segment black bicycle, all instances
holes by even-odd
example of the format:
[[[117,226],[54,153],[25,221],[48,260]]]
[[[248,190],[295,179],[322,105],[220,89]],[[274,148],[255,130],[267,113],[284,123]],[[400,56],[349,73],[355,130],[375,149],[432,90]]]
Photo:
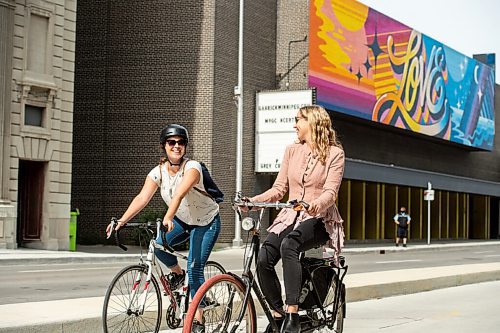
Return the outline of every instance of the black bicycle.
[[[257,259],[260,245],[260,227],[265,208],[291,208],[297,211],[309,208],[305,202],[291,201],[287,203],[268,203],[246,202],[242,200],[238,194],[232,207],[239,213],[242,227],[252,237],[246,246],[244,258],[244,270],[241,277],[230,272],[212,277],[200,287],[191,303],[186,316],[183,332],[190,333],[195,313],[198,307],[204,307],[203,315],[206,333],[215,332],[221,333],[232,332],[240,332],[255,333],[257,329],[256,313],[254,299],[251,293],[252,289],[275,333],[280,331],[257,283],[251,268],[252,262]],[[348,269],[344,257],[334,258],[310,258],[302,255],[301,259],[303,280],[299,302],[299,310],[302,332],[312,332],[326,327],[330,330],[339,333],[343,331],[343,323],[346,311],[344,278]],[[242,219],[241,207],[256,208],[260,210],[255,220],[250,215]],[[207,299],[212,301],[207,305]]]
[[[188,274],[186,273],[183,285],[179,290],[175,290],[170,286],[168,281],[156,259],[155,249],[161,250],[187,261],[186,256],[167,245],[157,244],[155,235],[160,232],[162,220],[158,218],[156,222],[136,223],[128,223],[115,233],[116,244],[126,252],[127,248],[120,241],[119,233],[124,229],[133,229],[139,231],[139,237],[144,234],[149,242],[148,251],[145,260],[141,252],[140,260],[138,264],[125,267],[114,277],[108,288],[105,296],[102,315],[104,332],[159,332],[163,310],[162,303],[162,294],[166,296],[169,302],[166,311],[166,323],[169,328],[174,329],[180,326],[187,310],[190,299],[189,295]],[[207,261],[204,271],[205,280],[215,275],[225,273],[225,269],[219,263],[212,261]],[[112,218],[112,234],[117,223],[116,218]],[[167,244],[164,233],[162,233],[163,244]],[[160,291],[160,282],[164,292]]]

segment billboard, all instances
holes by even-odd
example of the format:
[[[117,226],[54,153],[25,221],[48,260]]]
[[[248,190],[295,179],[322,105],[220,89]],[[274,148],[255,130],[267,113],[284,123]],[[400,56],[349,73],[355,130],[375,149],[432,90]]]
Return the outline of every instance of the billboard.
[[[314,90],[300,90],[298,91],[272,91],[258,92],[256,95],[256,130],[255,153],[255,172],[277,172],[279,171],[286,146],[292,144],[296,138],[296,132],[294,128],[295,120],[298,111],[301,107],[314,104]]]
[[[476,148],[492,150],[495,132],[494,103],[494,69],[460,53],[425,35],[354,0],[317,0],[310,2],[309,61],[309,86],[317,88],[317,103],[328,109],[387,125]]]

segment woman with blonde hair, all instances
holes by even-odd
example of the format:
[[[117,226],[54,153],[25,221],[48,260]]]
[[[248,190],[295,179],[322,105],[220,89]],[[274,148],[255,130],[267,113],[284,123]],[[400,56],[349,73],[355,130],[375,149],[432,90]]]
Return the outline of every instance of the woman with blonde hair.
[[[286,148],[281,168],[271,189],[246,200],[258,202],[275,202],[282,199],[288,191],[290,200],[302,200],[310,205],[307,211],[303,211],[299,214],[291,209],[282,210],[268,229],[269,233],[259,253],[257,268],[260,285],[278,323],[282,320],[281,332],[291,333],[300,332],[300,324],[298,308],[302,276],[299,253],[325,244],[338,250],[343,240],[342,220],[335,204],[344,171],[344,152],[328,114],[322,106],[311,105],[300,108],[297,114],[295,126],[297,136],[296,142]],[[286,309],[281,296],[281,286],[274,267],[281,258],[283,262],[283,270],[286,299]],[[269,325],[265,332],[273,331]]]

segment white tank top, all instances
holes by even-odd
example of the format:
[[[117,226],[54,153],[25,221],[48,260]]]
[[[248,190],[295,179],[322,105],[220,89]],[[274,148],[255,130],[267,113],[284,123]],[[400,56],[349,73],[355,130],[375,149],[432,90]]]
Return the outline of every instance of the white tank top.
[[[192,188],[181,201],[180,205],[175,215],[179,219],[187,224],[203,226],[209,224],[219,212],[219,205],[211,198],[193,189]],[[184,167],[184,172],[180,169],[176,174],[172,176],[168,173],[167,168],[165,163],[161,165],[161,177],[160,174],[160,167],[159,165],[152,169],[148,175],[160,188],[161,195],[166,204],[169,205],[175,192],[176,187],[180,184],[183,178],[183,173],[190,169],[196,169],[200,175],[200,181],[194,186],[199,189],[206,192],[203,183],[203,178],[202,169],[200,163],[193,160],[188,160]]]

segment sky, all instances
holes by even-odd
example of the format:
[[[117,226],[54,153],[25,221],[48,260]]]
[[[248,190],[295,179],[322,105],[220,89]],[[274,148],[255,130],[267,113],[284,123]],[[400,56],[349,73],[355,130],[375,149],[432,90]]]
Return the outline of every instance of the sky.
[[[375,0],[358,0],[362,3],[436,40],[457,51],[470,57],[474,54],[491,53],[496,53],[496,83],[500,85],[500,0],[494,0]]]

